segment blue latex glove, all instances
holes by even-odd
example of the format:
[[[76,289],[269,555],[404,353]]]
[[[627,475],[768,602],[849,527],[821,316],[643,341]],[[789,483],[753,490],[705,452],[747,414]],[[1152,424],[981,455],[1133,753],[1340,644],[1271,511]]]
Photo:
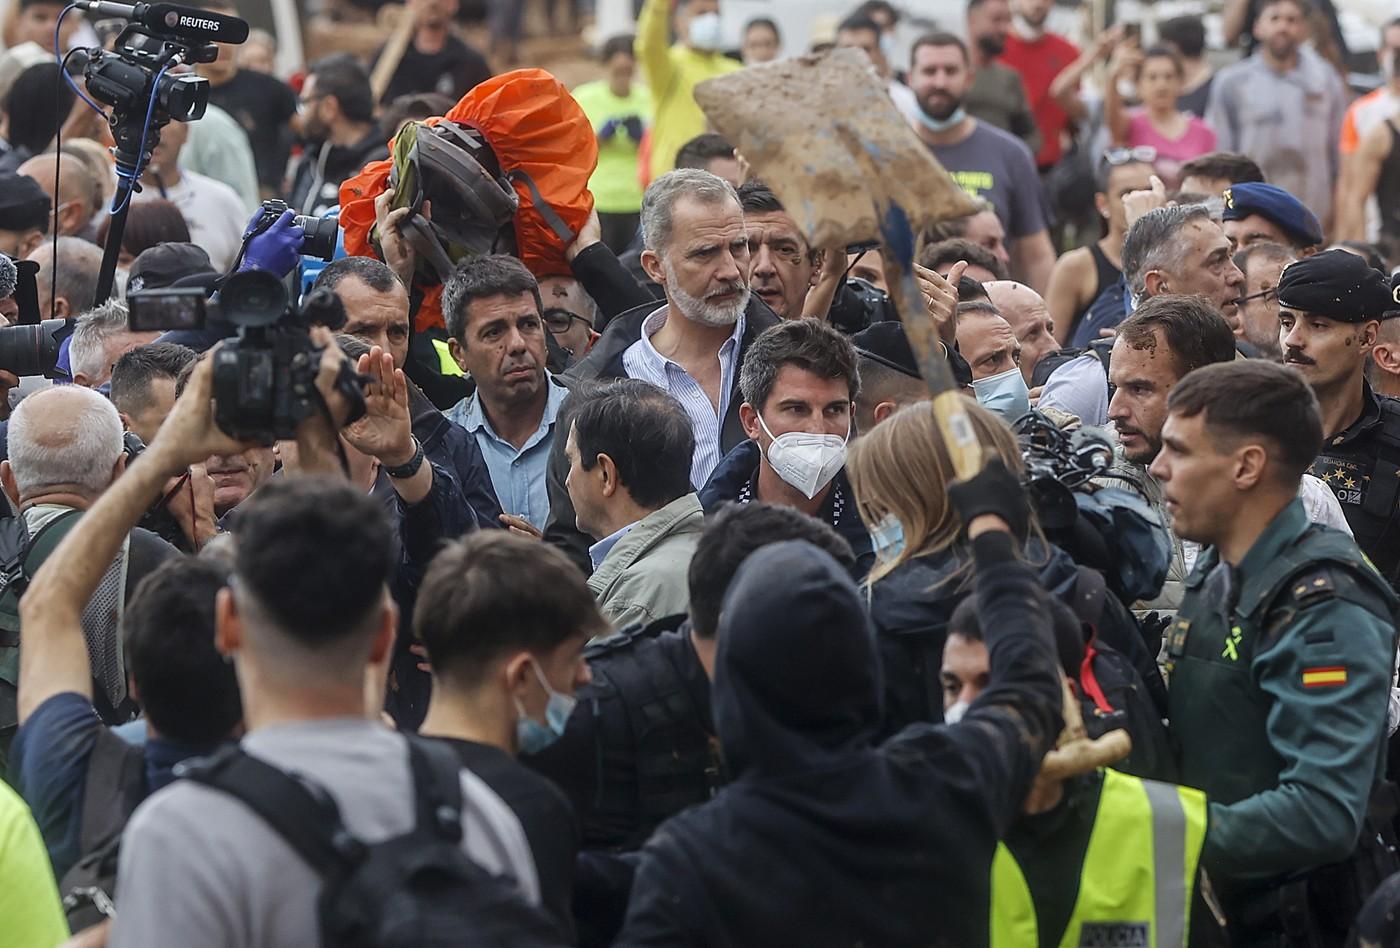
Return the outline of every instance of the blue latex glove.
[[[304,237],[304,230],[293,222],[296,213],[289,209],[265,231],[251,238],[238,271],[261,270],[282,278],[292,272],[300,262],[300,252]],[[245,233],[251,230],[263,214],[260,210],[254,217]]]
[[[643,134],[643,126],[640,117],[633,115],[624,119],[621,123],[627,132],[629,138],[636,144],[640,144]]]
[[[597,135],[599,140],[605,142],[611,140],[617,133],[620,123],[615,119],[608,119],[599,129]]]

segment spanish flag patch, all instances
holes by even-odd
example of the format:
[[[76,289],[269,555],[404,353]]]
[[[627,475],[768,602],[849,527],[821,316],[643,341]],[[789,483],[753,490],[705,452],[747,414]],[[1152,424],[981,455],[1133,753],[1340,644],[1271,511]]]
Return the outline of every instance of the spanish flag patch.
[[[1347,682],[1347,669],[1343,666],[1305,668],[1302,673],[1302,683],[1305,688],[1310,688],[1343,685]]]

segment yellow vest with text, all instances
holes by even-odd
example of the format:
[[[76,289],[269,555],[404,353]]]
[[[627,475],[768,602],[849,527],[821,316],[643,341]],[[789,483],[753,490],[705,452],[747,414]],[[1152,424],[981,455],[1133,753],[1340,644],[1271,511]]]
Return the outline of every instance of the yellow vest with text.
[[[1104,773],[1099,802],[1085,855],[1073,911],[1058,945],[1062,948],[1115,945],[1149,948],[1186,948],[1190,909],[1207,822],[1207,801],[1202,791],[1133,777],[1108,769]],[[1016,860],[1003,844],[997,846],[992,872],[991,948],[1032,948],[1039,944],[1037,918],[1031,894]]]

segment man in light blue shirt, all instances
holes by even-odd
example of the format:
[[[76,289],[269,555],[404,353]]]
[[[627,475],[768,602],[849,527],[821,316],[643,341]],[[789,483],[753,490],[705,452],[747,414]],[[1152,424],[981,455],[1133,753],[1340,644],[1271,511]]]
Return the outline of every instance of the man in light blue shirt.
[[[503,254],[474,258],[460,267],[443,290],[443,308],[452,356],[475,383],[475,391],[446,412],[448,418],[472,434],[482,452],[507,525],[519,531],[539,535],[549,514],[546,471],[559,408],[568,392],[546,372],[546,332],[538,283],[519,260]]]

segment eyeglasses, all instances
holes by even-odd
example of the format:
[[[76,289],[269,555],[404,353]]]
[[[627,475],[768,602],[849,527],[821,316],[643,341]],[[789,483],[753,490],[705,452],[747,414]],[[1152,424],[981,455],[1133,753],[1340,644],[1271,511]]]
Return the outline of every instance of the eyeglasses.
[[[1276,298],[1277,292],[1277,287],[1271,287],[1249,295],[1238,298],[1235,302],[1241,304],[1258,299],[1267,299],[1272,296]]]
[[[1119,166],[1131,163],[1142,163],[1151,164],[1155,163],[1158,157],[1158,151],[1152,146],[1137,146],[1135,147],[1118,147],[1107,149],[1104,153],[1104,161],[1110,166]]]
[[[543,320],[549,331],[555,334],[562,334],[568,332],[574,320],[582,321],[591,331],[594,323],[588,319],[561,308],[551,308],[545,310],[543,314]]]

